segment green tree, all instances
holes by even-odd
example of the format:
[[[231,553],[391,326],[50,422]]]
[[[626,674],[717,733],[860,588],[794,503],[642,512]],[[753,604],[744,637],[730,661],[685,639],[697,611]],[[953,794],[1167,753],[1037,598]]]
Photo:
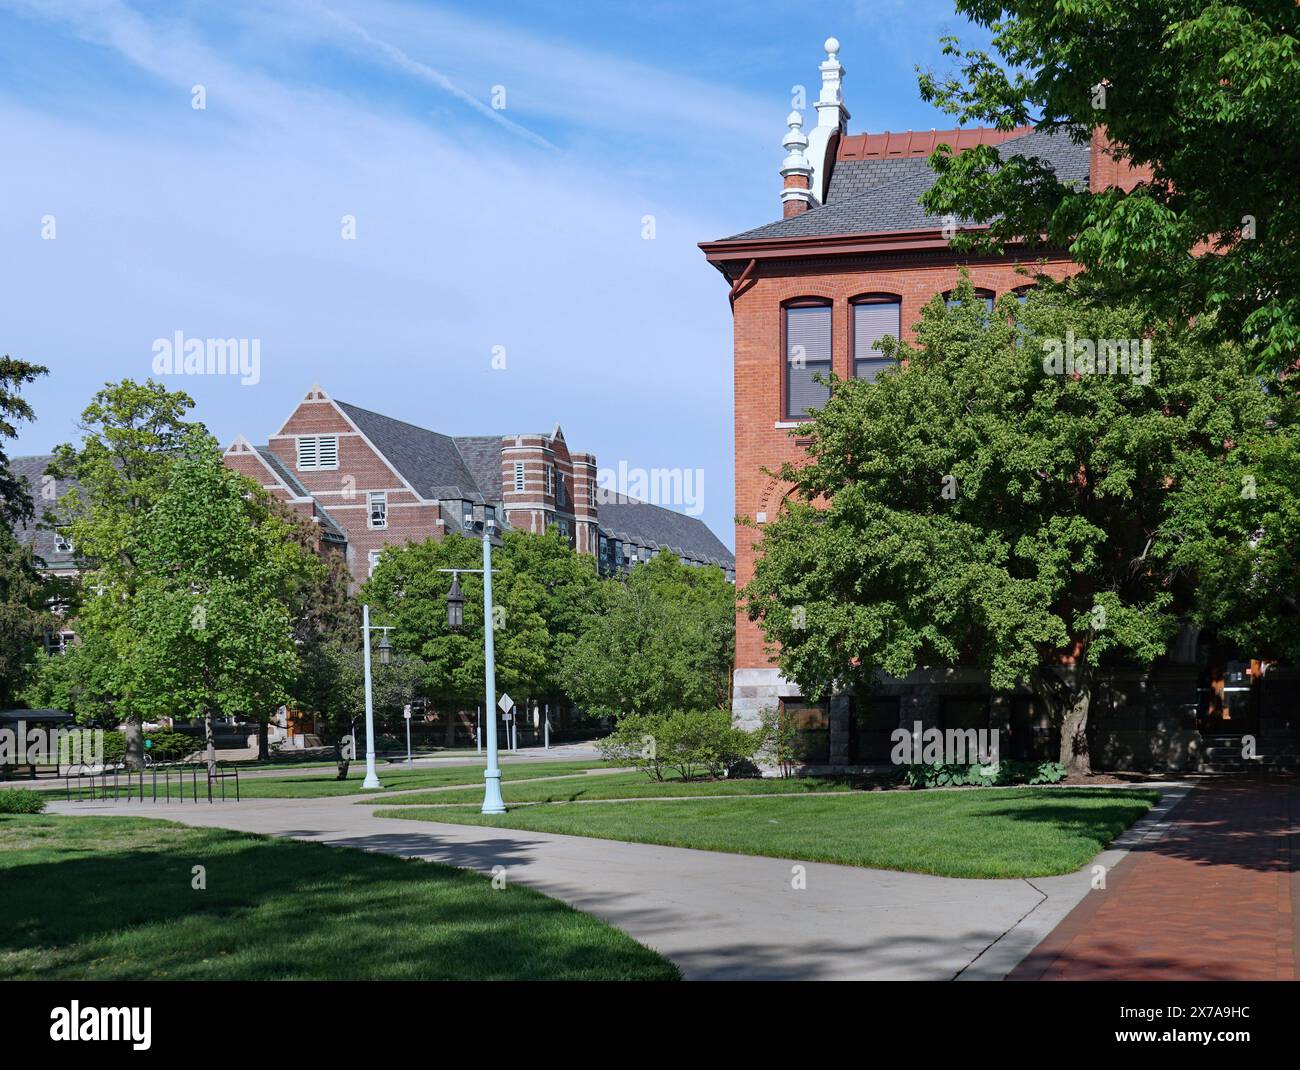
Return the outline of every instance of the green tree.
[[[11,706],[25,682],[38,647],[42,628],[48,617],[44,607],[49,592],[31,548],[20,544],[12,528],[36,520],[30,488],[11,471],[5,443],[17,435],[17,422],[34,420],[34,414],[28,402],[20,396],[20,389],[47,372],[47,368],[4,355],[0,360],[0,707]]]
[[[566,690],[583,708],[604,715],[726,708],[730,699],[730,671],[734,649],[735,590],[720,569],[688,567],[666,552],[634,567],[626,580],[606,580],[602,585],[600,601],[566,655],[560,675]]]
[[[966,248],[1018,239],[1064,247],[1086,268],[1090,286],[1114,300],[1137,302],[1163,317],[1184,320],[1211,312],[1220,338],[1248,341],[1262,366],[1291,368],[1300,349],[1300,198],[1294,197],[1297,151],[1300,147],[1300,6],[1284,0],[956,0],[957,11],[992,33],[992,50],[962,50],[955,38],[946,39],[945,52],[957,58],[958,70],[948,76],[920,75],[921,94],[965,122],[986,122],[1005,129],[1028,123],[1084,139],[1100,127],[1117,144],[1119,157],[1153,172],[1153,179],[1127,192],[1115,189],[1093,192],[1064,184],[1036,159],[1009,159],[998,166],[999,151],[986,145],[952,157],[937,152],[931,161],[941,177],[922,200],[930,211],[988,223],[987,241],[960,234],[958,243]]]
[[[454,632],[447,625],[446,599],[453,577],[442,569],[482,569],[481,540],[452,535],[444,539],[386,549],[359,597],[371,604],[375,622],[394,625],[393,641],[398,651],[413,653],[421,659],[423,692],[437,702],[451,707],[482,704],[484,683],[483,593],[481,576],[475,571],[460,573],[460,584],[465,600],[463,629]],[[496,688],[521,698],[554,694],[558,688],[558,668],[598,590],[593,561],[579,557],[555,531],[540,535],[508,530],[493,552],[494,632]]]
[[[302,680],[311,680],[307,706],[325,723],[334,747],[339,780],[346,779],[355,750],[359,726],[363,723],[365,704],[363,652],[336,640],[329,640],[303,654]],[[424,667],[419,658],[395,653],[387,666],[372,657],[372,695],[377,734],[403,730],[403,707],[414,702],[421,691]],[[350,737],[354,746],[345,745]]]
[[[1215,518],[1218,546],[1188,525],[1206,494],[1183,483],[1234,464],[1234,444],[1253,439],[1292,415],[1249,374],[1249,356],[1240,348],[1216,342],[1211,325],[1173,326],[1149,322],[1127,308],[1091,304],[1061,286],[1034,292],[1023,307],[1005,297],[990,318],[964,278],[956,308],[937,298],[923,310],[914,346],[887,339],[881,348],[906,364],[873,383],[833,381],[832,399],[799,433],[811,440],[807,465],[786,464],[781,475],[796,486],[787,511],[765,526],[754,580],[743,593],[769,641],[780,643],[781,670],[813,697],[841,687],[863,694],[879,671],[900,678],[919,666],[974,664],[986,670],[995,689],[1029,683],[1061,723],[1061,761],[1077,773],[1088,772],[1087,721],[1097,668],[1118,658],[1146,665],[1164,653],[1182,618],[1199,611],[1207,623],[1223,609],[1195,601],[1196,572],[1216,565],[1216,554],[1245,553],[1254,516]],[[1150,340],[1150,375],[1046,373],[1064,340],[1144,339]],[[1271,488],[1269,498],[1297,490],[1294,472],[1285,488]],[[1180,546],[1194,536],[1196,554]]]
[[[81,445],[58,445],[48,472],[62,486],[58,504],[60,526],[72,540],[82,569],[81,588],[83,596],[77,608],[76,629],[86,648],[77,663],[84,692],[94,693],[112,706],[112,720],[126,723],[127,763],[138,768],[143,762],[142,708],[136,700],[133,675],[129,671],[136,642],[130,617],[141,572],[139,558],[149,513],[166,491],[173,466],[191,439],[207,435],[201,424],[183,419],[194,403],[184,392],[172,392],[151,380],[142,385],[129,379],[104,385],[80,415]]]
[[[214,719],[219,716],[263,716],[286,700],[298,666],[291,603],[303,576],[320,563],[293,540],[288,524],[273,512],[265,496],[250,481],[225,467],[215,441],[191,436],[162,496],[148,513],[135,552],[139,571],[127,617],[131,640],[124,662],[136,706],[148,716],[198,716],[204,721],[210,772],[215,768]]]

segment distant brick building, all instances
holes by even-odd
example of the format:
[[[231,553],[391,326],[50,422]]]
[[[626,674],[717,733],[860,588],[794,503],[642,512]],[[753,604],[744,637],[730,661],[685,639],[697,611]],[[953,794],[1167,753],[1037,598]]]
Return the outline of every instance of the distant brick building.
[[[1103,136],[1077,142],[1064,132],[986,129],[850,134],[837,41],[827,40],[814,128],[806,135],[798,111],[787,119],[781,219],[724,239],[702,243],[700,248],[729,284],[734,323],[734,414],[736,516],[761,525],[775,517],[791,487],[767,474],[804,456],[804,442],[791,434],[825,399],[828,389],[813,379],[818,372],[873,379],[885,362],[873,343],[887,334],[910,339],[924,303],[955,288],[963,268],[986,301],[1027,287],[1022,265],[1060,278],[1078,269],[1065,250],[1035,250],[1028,256],[1009,246],[1001,256],[959,256],[947,240],[953,227],[974,228],[973,222],[929,216],[917,201],[936,179],[925,158],[941,143],[961,152],[977,144],[997,144],[1000,154],[1035,157],[1052,166],[1058,177],[1097,190],[1117,186],[1128,189],[1149,176],[1114,159]],[[821,751],[832,762],[875,760],[889,729],[918,719],[942,727],[1003,727],[1027,754],[1051,753],[1050,728],[1027,694],[992,694],[977,672],[947,669],[882,683],[880,701],[873,710],[852,710],[847,696],[807,712],[807,723],[822,736]],[[1157,676],[1113,681],[1097,723],[1111,722],[1096,753],[1119,763],[1186,764],[1192,760],[1195,712],[1205,709],[1204,652],[1193,635],[1185,636]],[[807,707],[796,686],[781,676],[758,628],[738,606],[733,710],[742,723],[779,704]],[[1271,682],[1261,681],[1251,703],[1275,706],[1300,729],[1294,675],[1279,669]],[[753,528],[737,523],[737,583],[751,580],[756,556]]]
[[[488,517],[504,527],[533,532],[556,528],[578,552],[596,557],[602,575],[624,574],[633,564],[667,551],[687,565],[720,567],[734,580],[735,558],[701,520],[660,506],[616,496],[597,486],[596,458],[591,453],[571,452],[558,425],[552,432],[477,436],[448,436],[334,399],[314,385],[280,428],[259,446],[240,435],[224,452],[225,464],[250,478],[318,526],[321,549],[344,553],[355,581],[365,580],[384,546],[466,532]]]

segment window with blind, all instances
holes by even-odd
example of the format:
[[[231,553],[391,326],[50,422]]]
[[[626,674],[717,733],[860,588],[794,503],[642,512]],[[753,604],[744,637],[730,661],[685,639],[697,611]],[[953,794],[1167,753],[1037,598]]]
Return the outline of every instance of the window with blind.
[[[900,337],[901,304],[898,298],[886,298],[861,300],[853,305],[853,376],[873,383],[883,369],[894,365],[895,361],[874,347],[876,342],[887,336]]]
[[[829,386],[814,380],[816,375],[829,375],[832,369],[832,311],[830,305],[798,305],[785,308],[785,418],[798,419],[823,406],[829,397]]]
[[[521,493],[525,488],[525,467],[523,462],[515,462],[514,467],[514,490]]]
[[[305,436],[297,438],[297,468],[302,471],[336,469],[338,465],[338,436]]]

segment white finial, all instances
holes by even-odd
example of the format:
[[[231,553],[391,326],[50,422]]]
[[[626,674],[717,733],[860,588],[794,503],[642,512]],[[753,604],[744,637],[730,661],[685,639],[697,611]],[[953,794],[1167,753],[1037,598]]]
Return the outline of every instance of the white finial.
[[[802,133],[803,118],[798,111],[791,111],[787,119],[788,130],[782,142],[789,154],[783,164],[782,173],[795,172],[803,173],[809,168],[803,151],[808,146],[808,137]]]
[[[824,43],[824,48],[830,59],[834,59],[840,49],[840,43],[836,37],[832,36],[826,39]]]

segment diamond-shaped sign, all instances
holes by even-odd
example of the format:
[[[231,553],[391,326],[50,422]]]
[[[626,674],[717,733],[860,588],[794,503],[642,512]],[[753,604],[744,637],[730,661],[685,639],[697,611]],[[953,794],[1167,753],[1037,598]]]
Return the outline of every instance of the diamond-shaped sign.
[[[513,701],[507,693],[503,693],[498,703],[499,707],[503,713],[508,715],[515,705]]]

